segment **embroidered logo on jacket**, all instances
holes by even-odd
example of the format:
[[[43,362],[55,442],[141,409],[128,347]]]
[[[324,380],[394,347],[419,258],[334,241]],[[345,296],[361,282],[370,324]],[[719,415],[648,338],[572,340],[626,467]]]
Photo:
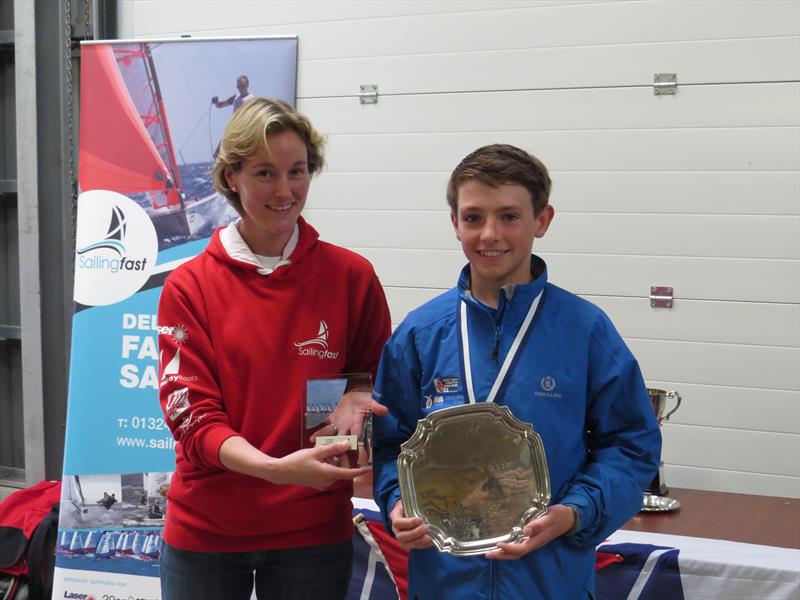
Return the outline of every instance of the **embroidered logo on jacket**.
[[[550,376],[544,376],[540,381],[540,386],[542,391],[538,390],[534,391],[534,396],[539,396],[557,398],[561,398],[562,394],[554,391],[557,385],[554,377]]]
[[[303,356],[310,356],[322,359],[336,359],[340,352],[334,352],[329,350],[328,340],[329,334],[329,329],[325,321],[321,320],[319,325],[319,329],[316,337],[302,342],[295,342],[294,346],[298,348],[298,355]]]

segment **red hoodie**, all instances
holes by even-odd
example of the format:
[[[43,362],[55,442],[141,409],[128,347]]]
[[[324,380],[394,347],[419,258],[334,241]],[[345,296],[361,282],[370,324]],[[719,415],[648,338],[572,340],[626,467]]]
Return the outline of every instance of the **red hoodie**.
[[[317,232],[300,217],[298,221],[299,238],[287,265],[270,272],[260,266],[244,244],[235,247],[219,228],[203,253],[175,270],[165,282],[159,306],[160,400],[167,422],[176,440],[176,470],[170,483],[164,540],[175,548],[203,552],[235,552],[316,545],[344,541],[352,535],[351,507],[352,483],[340,481],[324,491],[296,485],[278,485],[227,470],[219,462],[219,447],[228,437],[240,435],[267,455],[280,458],[301,448],[301,421],[307,379],[354,372],[375,372],[384,342],[390,334],[390,317],[383,290],[369,262],[360,255],[319,240]],[[316,337],[317,344],[297,346]]]

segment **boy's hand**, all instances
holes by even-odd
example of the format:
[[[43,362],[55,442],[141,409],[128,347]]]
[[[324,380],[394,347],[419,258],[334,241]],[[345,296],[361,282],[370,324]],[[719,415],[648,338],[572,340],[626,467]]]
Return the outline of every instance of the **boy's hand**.
[[[532,551],[544,546],[551,541],[569,531],[574,523],[575,513],[570,507],[558,504],[548,508],[548,512],[544,515],[533,520],[524,527],[523,532],[529,538],[517,543],[497,543],[499,550],[490,552],[485,555],[487,559],[510,560],[516,560]]]
[[[402,501],[398,501],[394,506],[389,515],[392,526],[392,530],[398,541],[405,550],[430,548],[433,544],[432,540],[428,533],[428,528],[421,518],[416,517],[410,518],[406,517],[403,508]]]

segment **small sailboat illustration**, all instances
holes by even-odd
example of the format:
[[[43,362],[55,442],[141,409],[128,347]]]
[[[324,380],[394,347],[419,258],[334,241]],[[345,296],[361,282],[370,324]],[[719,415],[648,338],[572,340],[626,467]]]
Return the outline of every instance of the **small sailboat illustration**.
[[[73,535],[73,532],[65,530],[62,530],[60,535],[59,542],[59,549],[63,551],[69,550]]]
[[[79,531],[74,531],[69,547],[69,552],[73,554],[84,554],[84,541],[82,536]]]
[[[86,535],[83,547],[83,554],[92,554],[96,552],[98,546],[100,535],[97,531],[89,531]]]
[[[104,532],[100,538],[95,553],[96,557],[101,558],[110,558],[113,552],[110,543],[110,532]]]

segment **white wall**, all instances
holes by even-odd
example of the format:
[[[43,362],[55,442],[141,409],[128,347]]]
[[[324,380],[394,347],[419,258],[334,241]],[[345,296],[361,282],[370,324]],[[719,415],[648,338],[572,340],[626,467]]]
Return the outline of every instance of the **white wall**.
[[[680,391],[684,405],[664,427],[666,480],[672,486],[800,498],[800,3],[796,1],[483,1],[253,2],[243,1],[121,0],[120,38],[299,34],[298,106],[329,136],[329,169],[312,187],[307,216],[326,239],[353,248],[372,260],[385,286],[395,323],[411,308],[452,285],[464,261],[450,229],[443,191],[449,172],[466,153],[485,143],[506,142],[524,146],[551,168],[557,219],[537,250],[548,262],[553,281],[592,300],[608,311],[640,361],[649,385]],[[676,300],[673,309],[651,309],[648,297],[651,285],[673,286]],[[653,75],[675,71],[679,86],[676,96],[654,96]],[[380,96],[377,105],[359,105],[359,84],[378,84]]]

